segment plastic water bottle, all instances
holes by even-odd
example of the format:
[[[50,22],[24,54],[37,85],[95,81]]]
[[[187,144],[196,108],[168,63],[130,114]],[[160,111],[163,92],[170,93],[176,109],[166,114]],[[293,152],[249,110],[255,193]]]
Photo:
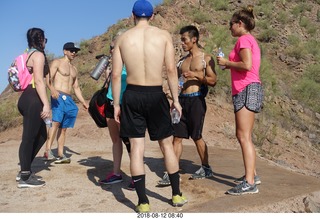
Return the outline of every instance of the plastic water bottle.
[[[224,57],[224,54],[221,47],[218,48],[218,52],[217,56],[220,57]],[[222,69],[222,70],[226,68],[226,66],[221,66],[220,64],[220,69]]]
[[[43,119],[45,120],[44,121],[47,127],[52,127],[52,122],[50,118],[48,117]]]
[[[185,79],[183,75],[181,75],[178,79],[178,93],[180,94],[183,88],[183,86]]]
[[[93,79],[97,80],[99,79],[101,75],[107,67],[109,64],[109,57],[107,56],[103,56],[98,63],[95,68],[92,72],[91,74],[90,74]]]
[[[171,111],[171,115],[172,123],[175,124],[176,124],[180,122],[180,115],[179,111],[175,108]]]

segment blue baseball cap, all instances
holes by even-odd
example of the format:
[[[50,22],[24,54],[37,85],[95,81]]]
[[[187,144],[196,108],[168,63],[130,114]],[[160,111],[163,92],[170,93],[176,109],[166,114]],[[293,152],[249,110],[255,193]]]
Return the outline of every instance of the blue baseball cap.
[[[153,13],[153,7],[149,1],[145,0],[138,0],[134,3],[133,7],[132,12],[135,16],[140,17],[151,17]]]

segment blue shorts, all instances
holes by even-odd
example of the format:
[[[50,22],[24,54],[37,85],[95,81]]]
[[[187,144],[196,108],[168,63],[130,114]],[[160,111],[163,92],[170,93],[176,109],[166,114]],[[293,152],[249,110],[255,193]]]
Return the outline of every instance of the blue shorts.
[[[58,99],[55,99],[51,97],[52,119],[55,122],[59,122],[60,124],[59,128],[73,128],[75,123],[78,112],[78,108],[71,96],[60,92]]]

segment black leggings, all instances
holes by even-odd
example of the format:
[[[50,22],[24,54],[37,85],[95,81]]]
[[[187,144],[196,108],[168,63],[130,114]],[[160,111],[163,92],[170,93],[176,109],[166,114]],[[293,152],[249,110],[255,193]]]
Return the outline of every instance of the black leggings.
[[[41,148],[45,142],[47,138],[47,133],[46,126],[43,120],[41,119],[40,114],[43,108],[43,105],[38,95],[36,90],[29,85],[25,91],[21,95],[18,102],[18,109],[23,117],[23,128],[22,139],[19,150],[19,156],[21,171],[31,171],[31,165],[34,159]]]

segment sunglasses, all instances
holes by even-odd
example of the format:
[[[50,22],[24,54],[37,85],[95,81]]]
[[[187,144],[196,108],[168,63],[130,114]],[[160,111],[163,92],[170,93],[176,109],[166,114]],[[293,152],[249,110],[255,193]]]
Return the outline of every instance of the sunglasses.
[[[240,23],[241,20],[237,21],[230,21],[229,24],[230,28],[234,25],[232,24],[239,23]]]
[[[45,45],[48,41],[48,40],[46,37],[44,41],[45,41]]]
[[[69,50],[70,53],[77,53],[79,51],[75,50]]]

